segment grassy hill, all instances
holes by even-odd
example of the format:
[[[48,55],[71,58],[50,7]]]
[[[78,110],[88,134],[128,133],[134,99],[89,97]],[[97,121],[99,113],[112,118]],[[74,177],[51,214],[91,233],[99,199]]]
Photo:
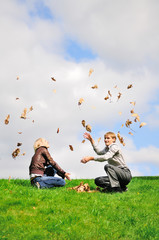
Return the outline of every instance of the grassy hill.
[[[89,179],[67,181],[66,187],[53,189],[36,189],[31,186],[29,180],[11,179],[10,181],[5,179],[0,179],[0,239],[17,240],[43,240],[47,239],[72,240],[114,240],[118,239],[133,240],[138,239],[145,240],[154,239],[159,240],[159,177],[134,177],[129,185],[129,191],[124,193],[114,193],[112,194],[96,192],[90,193],[78,193],[73,190],[69,190],[69,187],[77,186],[82,181],[89,184],[92,190],[96,188],[93,180]]]

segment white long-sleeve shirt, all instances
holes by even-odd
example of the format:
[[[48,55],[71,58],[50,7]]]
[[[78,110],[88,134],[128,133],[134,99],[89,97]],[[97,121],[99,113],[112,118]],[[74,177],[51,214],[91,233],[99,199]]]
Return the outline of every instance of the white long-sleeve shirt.
[[[102,150],[98,150],[100,149],[93,143],[92,144],[93,148],[95,152],[99,155],[103,155],[100,157],[94,157],[94,161],[100,161],[98,162],[108,161],[109,164],[116,166],[125,167],[127,168],[127,165],[126,164],[120,148],[116,143],[112,143],[111,145],[107,146]]]

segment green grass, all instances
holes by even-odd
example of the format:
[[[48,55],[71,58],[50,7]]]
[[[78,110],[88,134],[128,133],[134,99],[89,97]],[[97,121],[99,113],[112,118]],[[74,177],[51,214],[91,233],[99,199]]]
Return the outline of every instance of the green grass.
[[[93,180],[84,179],[68,181],[65,187],[52,189],[36,189],[31,186],[29,180],[11,179],[10,182],[8,180],[0,179],[0,239],[17,240],[44,240],[57,239],[61,240],[65,239],[78,240],[114,240],[118,239],[133,240],[138,239],[145,240],[154,239],[159,240],[159,177],[134,177],[129,185],[129,191],[124,193],[116,193],[110,194],[97,192],[91,193],[78,193],[67,188],[79,185],[80,182],[89,183],[92,189],[96,188]]]

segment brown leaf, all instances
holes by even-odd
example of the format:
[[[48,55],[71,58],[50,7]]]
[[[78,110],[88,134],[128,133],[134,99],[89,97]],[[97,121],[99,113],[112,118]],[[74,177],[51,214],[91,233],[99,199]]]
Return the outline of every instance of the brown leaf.
[[[130,102],[130,105],[131,103],[134,107],[136,103],[137,102]]]
[[[83,98],[80,98],[78,102],[78,105],[81,105],[84,100]]]
[[[51,77],[51,80],[55,81],[57,80],[53,77]]]
[[[22,113],[20,118],[25,119],[26,119],[27,109],[26,107],[23,111],[23,113]]]
[[[108,94],[111,98],[112,96],[112,95],[110,91],[111,90],[108,90]]]
[[[73,151],[73,146],[71,145],[69,145],[70,150]]]
[[[97,89],[98,87],[99,86],[95,85],[91,87],[93,89]]]
[[[57,130],[57,133],[59,133],[59,127]]]
[[[131,135],[133,135],[133,133],[131,132],[128,133]]]
[[[123,123],[121,126],[121,129],[124,125]]]
[[[86,125],[86,130],[89,132],[91,132],[91,126],[90,125]]]
[[[19,80],[19,76],[18,75],[16,79]]]
[[[18,132],[18,134],[22,134],[22,132]]]
[[[97,141],[98,141],[98,144],[101,140],[101,137],[99,137]]]
[[[15,158],[19,155],[20,151],[20,150],[21,149],[17,148],[13,151],[12,156],[14,158]]]
[[[53,92],[56,93],[56,89],[53,89]]]
[[[134,113],[134,109],[133,108],[130,112],[132,115]]]
[[[132,123],[133,122],[128,119],[125,123],[126,127],[130,127],[130,126]]]
[[[32,105],[29,109],[29,111],[32,111],[33,110],[33,106]]]
[[[23,156],[27,153],[25,152],[23,152],[22,155]]]
[[[129,89],[133,87],[133,85],[131,84],[129,85],[128,85],[127,89]]]
[[[123,137],[121,137],[120,132],[118,132],[117,136],[120,142],[124,147],[125,145]]]
[[[122,94],[122,93],[119,92],[117,97],[118,99],[119,100]]]
[[[18,96],[17,98],[16,96],[16,100],[19,100]]]
[[[23,144],[18,142],[17,145],[17,146],[21,146]]]
[[[82,143],[86,142],[85,141],[85,140],[86,139],[82,140]]]
[[[119,112],[119,115],[122,115],[122,112]]]
[[[83,126],[84,128],[86,123],[85,121],[86,120],[82,120],[82,122],[81,122]]]
[[[148,124],[144,122],[141,122],[140,127],[139,125],[140,128]]]
[[[9,113],[4,121],[5,124],[7,125],[9,122],[10,116]]]
[[[93,72],[95,70],[91,69],[89,71],[89,77]]]
[[[134,119],[135,122],[138,121],[140,122],[140,118],[138,114],[137,113],[133,113],[132,116],[133,117],[135,117],[135,121]]]
[[[108,94],[104,99],[104,100],[108,100],[109,98]]]

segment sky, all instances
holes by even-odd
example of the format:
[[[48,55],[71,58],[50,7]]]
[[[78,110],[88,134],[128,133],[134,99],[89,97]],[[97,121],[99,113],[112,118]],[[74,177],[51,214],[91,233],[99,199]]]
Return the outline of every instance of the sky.
[[[155,0],[119,0],[112,1],[104,0],[83,0],[79,1],[69,0],[65,1],[45,0],[6,0],[0,2],[0,29],[1,33],[0,44],[0,122],[0,178],[12,178],[29,179],[29,165],[34,152],[33,145],[36,139],[42,137],[49,141],[50,145],[49,151],[54,160],[67,172],[71,173],[72,179],[78,178],[94,178],[105,175],[104,168],[105,162],[96,162],[92,161],[84,165],[79,161],[85,156],[96,156],[88,139],[83,143],[83,134],[86,130],[81,123],[83,119],[92,128],[91,135],[102,150],[104,146],[103,136],[107,131],[119,132],[125,143],[125,147],[117,140],[122,150],[126,163],[131,170],[133,176],[157,176],[159,172],[159,146],[158,142],[159,128],[159,28],[159,2]],[[12,153],[17,147],[17,143],[21,143],[19,156],[12,158]],[[136,122],[131,110],[141,118]],[[20,117],[27,107],[26,119]],[[5,119],[10,114],[9,123],[5,125]],[[131,121],[131,125],[125,126],[127,120]],[[83,99],[82,105],[78,104],[81,98]],[[147,123],[140,128],[142,122]],[[69,145],[74,148],[71,152]],[[91,68],[93,73],[88,74]],[[108,95],[109,99],[105,100]]]

